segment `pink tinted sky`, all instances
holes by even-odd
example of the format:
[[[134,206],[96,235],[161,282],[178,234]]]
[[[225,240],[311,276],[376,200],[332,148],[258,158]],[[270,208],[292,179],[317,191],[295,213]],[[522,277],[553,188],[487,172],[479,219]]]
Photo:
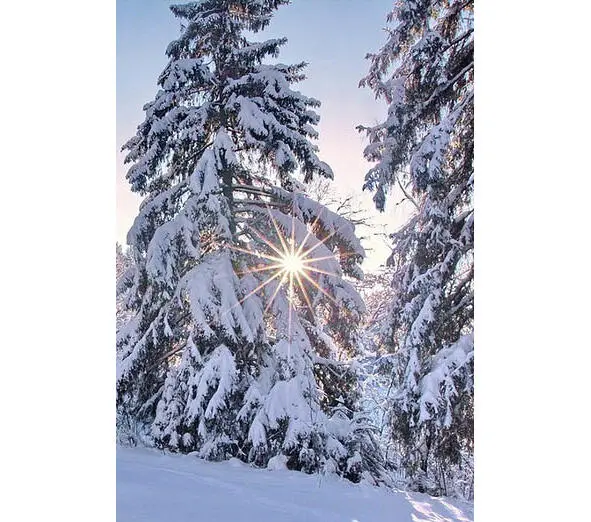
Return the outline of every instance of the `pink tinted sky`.
[[[377,50],[384,40],[385,16],[394,3],[390,0],[297,0],[291,4],[280,8],[269,27],[259,38],[287,37],[288,41],[278,59],[284,63],[308,61],[307,79],[298,86],[300,91],[321,101],[318,145],[321,158],[330,164],[335,174],[335,191],[340,195],[356,194],[358,203],[371,216],[372,232],[394,231],[408,215],[408,207],[394,205],[395,194],[383,214],[375,212],[370,194],[362,192],[363,178],[370,166],[363,157],[364,137],[354,128],[360,124],[373,124],[383,119],[386,113],[386,103],[375,100],[370,90],[357,88],[359,81],[367,71],[368,63],[364,56],[368,52]],[[167,8],[172,2],[165,0],[117,0],[117,241],[124,244],[127,233],[137,212],[140,198],[131,192],[126,181],[121,145],[134,134],[136,126],[143,120],[142,106],[153,97],[156,91],[156,79],[166,63],[165,48],[178,33],[180,25]],[[389,251],[382,237],[374,237],[363,242],[369,252],[364,267],[371,270],[384,263]],[[366,229],[358,232],[364,236],[371,232]]]

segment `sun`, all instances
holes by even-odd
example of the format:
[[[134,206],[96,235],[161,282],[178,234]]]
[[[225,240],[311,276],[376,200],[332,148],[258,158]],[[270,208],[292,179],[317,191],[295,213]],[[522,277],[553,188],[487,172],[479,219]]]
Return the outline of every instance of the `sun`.
[[[288,253],[281,258],[282,270],[293,276],[301,275],[305,269],[305,258],[300,255],[296,253]]]
[[[278,225],[269,208],[267,210],[277,236],[277,241],[273,241],[263,235],[255,229],[251,229],[252,233],[268,247],[269,252],[248,250],[237,247],[230,248],[267,262],[261,266],[253,267],[247,270],[246,273],[267,273],[268,275],[257,287],[241,299],[237,304],[239,304],[261,290],[272,282],[276,280],[276,287],[265,309],[266,313],[281,289],[285,288],[289,304],[290,315],[295,302],[296,294],[300,294],[313,314],[313,306],[305,284],[306,282],[334,302],[334,298],[312,277],[314,273],[333,276],[337,274],[320,269],[315,263],[329,259],[335,259],[334,254],[318,257],[310,257],[311,253],[331,238],[334,233],[328,234],[323,240],[317,240],[310,248],[305,249],[306,244],[313,236],[310,228],[298,247],[294,235],[293,215],[292,218],[291,237],[287,236]],[[316,224],[320,216],[318,216],[312,227]]]

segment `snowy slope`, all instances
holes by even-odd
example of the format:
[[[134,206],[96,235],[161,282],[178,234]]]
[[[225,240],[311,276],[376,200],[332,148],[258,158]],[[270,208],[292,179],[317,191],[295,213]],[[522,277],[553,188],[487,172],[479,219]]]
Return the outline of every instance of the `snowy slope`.
[[[153,450],[133,448],[117,448],[117,521],[168,522],[228,522],[232,521],[265,522],[473,522],[473,505],[447,499],[432,498],[426,495],[392,492],[364,485],[355,485],[333,476],[313,476],[285,470],[274,471],[254,469],[236,460],[219,463],[207,462],[190,456],[166,455]]]

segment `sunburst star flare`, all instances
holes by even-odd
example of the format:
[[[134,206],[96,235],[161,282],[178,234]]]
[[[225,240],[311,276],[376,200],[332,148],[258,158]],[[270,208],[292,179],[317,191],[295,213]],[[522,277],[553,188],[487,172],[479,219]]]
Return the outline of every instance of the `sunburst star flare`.
[[[269,309],[282,287],[286,287],[289,306],[289,329],[291,333],[291,317],[295,298],[298,290],[312,314],[314,313],[312,302],[305,285],[306,281],[334,302],[333,297],[312,277],[313,273],[336,276],[337,274],[315,267],[313,263],[330,259],[335,259],[335,255],[323,255],[319,257],[310,257],[311,253],[331,238],[334,233],[330,234],[307,249],[304,247],[313,233],[309,230],[300,245],[296,245],[293,221],[293,215],[290,238],[284,234],[269,209],[267,209],[278,239],[276,242],[266,237],[257,230],[253,229],[253,233],[273,252],[269,255],[265,252],[249,250],[237,247],[232,247],[235,251],[247,254],[271,263],[250,268],[242,273],[261,274],[267,276],[260,284],[241,299],[237,304],[238,305],[264,288],[273,281],[277,281],[276,286],[266,306],[265,311]]]

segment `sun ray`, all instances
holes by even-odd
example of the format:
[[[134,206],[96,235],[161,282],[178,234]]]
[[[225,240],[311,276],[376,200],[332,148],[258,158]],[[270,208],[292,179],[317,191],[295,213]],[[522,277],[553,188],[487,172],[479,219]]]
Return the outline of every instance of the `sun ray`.
[[[291,256],[295,258],[295,217],[293,211],[293,201],[292,204],[292,209],[291,236],[291,245],[290,243],[291,251]]]
[[[265,308],[264,310],[265,314],[271,306],[273,302],[284,283],[287,276],[287,272],[283,271],[283,276],[281,280],[278,284],[274,292],[273,293],[271,298]]]
[[[302,272],[302,275],[309,281],[320,291],[328,297],[332,302],[336,304],[336,302],[334,298],[327,292],[313,279],[305,272]]]
[[[235,251],[236,251],[248,254],[254,256],[263,258],[271,261],[275,261],[280,263],[284,260],[283,259],[282,257],[278,257],[270,256],[264,253],[260,252],[256,252],[249,250],[240,248],[240,247],[231,246],[230,248]]]
[[[301,274],[297,272],[296,277],[296,278],[309,309],[312,315],[314,315],[314,312],[312,304],[304,284],[301,278]]]
[[[272,281],[281,275],[282,274],[281,270],[274,275],[270,278],[266,280],[258,286],[234,305],[235,306],[239,305],[252,295],[254,294],[263,288]]]
[[[306,259],[302,259],[302,263],[307,265],[311,263],[325,260],[332,259],[336,261],[336,259],[334,255],[330,255],[328,256],[324,256],[316,258]]]
[[[280,256],[281,256],[285,253],[280,250],[268,239],[254,228],[253,227],[249,227],[255,234],[260,239],[269,247],[274,251]]]
[[[289,251],[288,250],[288,246],[285,240],[284,235],[280,229],[268,205],[267,207],[267,211],[275,229],[282,247],[283,247],[284,252],[282,253],[284,254]]]
[[[305,268],[307,269],[307,270],[318,273],[331,276],[336,276],[336,274],[331,272],[330,272],[314,267],[309,266]]]
[[[292,313],[293,305],[292,307],[293,291],[293,272],[289,272],[289,295],[288,318],[288,338],[291,348],[292,336]]]
[[[337,232],[333,231],[324,238],[314,245],[312,247],[302,254],[301,253],[302,257],[306,257],[314,250],[323,244],[329,239]]]
[[[252,274],[255,273],[267,271],[276,269],[280,269],[283,265],[279,263],[272,265],[267,265],[263,267],[253,268],[248,269],[244,271],[237,272],[238,275]]]
[[[308,238],[312,236],[312,231],[320,219],[321,216],[325,209],[323,207],[320,212],[316,217],[310,228],[309,228],[305,237],[298,249],[297,254],[298,256],[302,255],[302,251],[308,239]]]

